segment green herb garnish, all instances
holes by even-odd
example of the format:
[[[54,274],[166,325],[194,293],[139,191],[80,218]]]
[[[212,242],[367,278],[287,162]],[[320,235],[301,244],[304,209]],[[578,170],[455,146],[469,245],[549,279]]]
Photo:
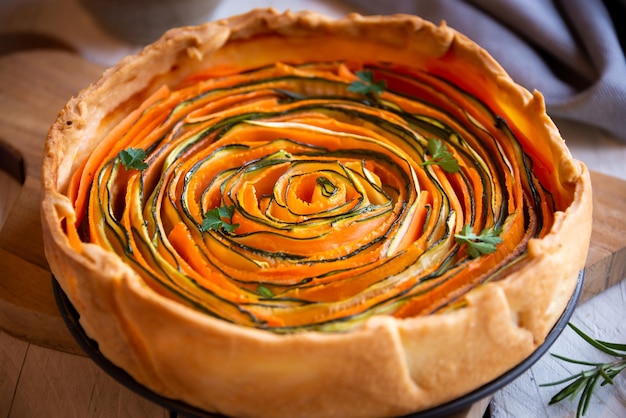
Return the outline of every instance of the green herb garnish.
[[[274,296],[273,292],[268,288],[262,285],[258,285],[257,289],[257,293],[261,296],[265,298],[273,298]]]
[[[470,257],[475,258],[479,257],[482,255],[492,253],[496,251],[496,245],[502,242],[502,238],[499,236],[502,232],[502,228],[486,228],[478,236],[473,232],[471,225],[464,225],[459,234],[455,234],[454,236],[457,243],[467,245],[467,252]]]
[[[426,166],[432,164],[438,165],[445,171],[449,173],[454,173],[458,172],[460,168],[457,160],[452,154],[444,145],[442,141],[434,138],[428,138],[427,151],[431,158],[421,163],[420,166]]]
[[[577,408],[577,417],[581,417],[585,415],[591,400],[591,398],[598,382],[600,382],[600,386],[604,386],[608,384],[614,384],[614,379],[622,370],[626,369],[626,344],[617,344],[593,339],[575,326],[571,323],[567,324],[581,337],[588,343],[597,349],[618,359],[610,362],[591,362],[571,359],[566,357],[555,354],[551,354],[553,357],[569,363],[591,366],[591,368],[561,380],[550,383],[539,385],[542,387],[559,385],[564,383],[571,382],[550,399],[549,406],[568,398],[573,401],[580,393],[580,397]]]
[[[356,71],[356,76],[360,79],[353,82],[348,86],[348,91],[361,94],[367,94],[371,93],[376,94],[381,94],[386,88],[386,80],[381,80],[375,81],[372,71],[368,70],[361,71]]]
[[[144,149],[138,148],[130,148],[123,150],[119,153],[119,157],[121,162],[127,170],[134,169],[141,171],[146,169],[150,166],[144,160],[148,157]]]
[[[211,230],[217,231],[221,229],[228,233],[232,233],[240,224],[232,224],[232,219],[235,209],[235,205],[230,206],[223,206],[215,208],[206,212],[203,218],[203,221],[200,230],[204,232]]]

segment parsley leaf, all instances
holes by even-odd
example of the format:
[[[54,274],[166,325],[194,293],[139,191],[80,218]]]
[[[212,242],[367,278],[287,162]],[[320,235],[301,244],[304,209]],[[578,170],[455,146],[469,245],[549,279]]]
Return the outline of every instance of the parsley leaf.
[[[459,171],[460,167],[458,162],[452,154],[444,145],[442,141],[434,138],[428,138],[427,149],[428,153],[431,157],[430,159],[426,160],[419,165],[426,166],[432,164],[438,165],[445,171],[449,173],[455,173]]]
[[[142,171],[148,168],[148,164],[144,162],[147,157],[145,150],[138,148],[128,148],[120,152],[119,157],[121,162],[127,170],[134,169]]]
[[[478,236],[473,232],[471,225],[464,225],[460,233],[454,235],[455,241],[459,244],[467,244],[467,252],[470,257],[475,258],[479,257],[484,254],[488,254],[496,251],[496,245],[502,242],[502,238],[499,237],[502,232],[502,227],[496,229],[492,228],[486,228]]]
[[[201,232],[207,232],[211,230],[217,231],[221,229],[228,233],[232,233],[240,224],[231,224],[235,209],[235,205],[230,206],[221,206],[208,211],[204,215],[202,224],[200,228]]]
[[[381,94],[386,88],[386,80],[381,80],[375,81],[372,71],[368,70],[364,70],[362,71],[356,71],[355,75],[356,74],[359,80],[352,82],[348,87],[348,91],[361,94],[370,94],[368,93]]]
[[[268,288],[262,285],[258,285],[257,289],[257,293],[261,296],[265,298],[273,298],[274,296],[273,292]]]

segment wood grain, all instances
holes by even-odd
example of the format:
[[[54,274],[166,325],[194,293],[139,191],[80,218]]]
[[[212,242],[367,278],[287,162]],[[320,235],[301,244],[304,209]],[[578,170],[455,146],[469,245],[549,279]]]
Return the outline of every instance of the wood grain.
[[[626,278],[626,222],[624,218],[626,211],[626,182],[620,179],[603,174],[592,172],[593,198],[593,220],[591,245],[586,264],[586,279],[581,296],[581,303],[586,300]]]
[[[23,341],[13,338],[6,334],[0,331],[0,417],[9,417],[15,393],[15,389],[18,384],[22,368],[24,364],[29,344]]]
[[[0,231],[0,270],[4,279],[0,282],[0,328],[15,336],[40,345],[75,353],[82,353],[63,324],[52,298],[49,269],[44,255],[39,216],[39,206],[41,163],[43,148],[48,129],[67,100],[98,77],[104,68],[88,62],[75,55],[57,51],[32,51],[14,54],[0,58],[0,143],[7,143],[23,158],[26,171],[24,186],[17,190],[5,174],[2,178],[0,193],[1,208],[9,212],[0,215],[5,220]]]
[[[71,355],[24,342],[0,332],[0,375],[0,417],[42,417],[55,418],[110,417],[165,418],[170,416],[169,411],[137,395],[113,380],[86,357]]]

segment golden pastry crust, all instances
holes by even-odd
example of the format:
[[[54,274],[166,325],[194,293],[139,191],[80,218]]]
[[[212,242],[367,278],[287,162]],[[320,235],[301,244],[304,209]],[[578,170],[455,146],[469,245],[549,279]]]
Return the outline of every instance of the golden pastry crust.
[[[563,311],[575,287],[579,271],[584,267],[591,229],[591,191],[589,175],[584,165],[572,158],[552,121],[547,117],[540,93],[531,93],[514,83],[497,63],[482,49],[444,24],[436,26],[413,16],[365,17],[354,14],[336,21],[310,12],[280,14],[270,9],[257,11],[197,27],[175,29],[137,55],[125,59],[67,103],[49,132],[43,163],[42,219],[45,248],[52,272],[80,314],[81,323],[88,335],[97,341],[101,352],[142,384],[162,395],[182,400],[194,406],[232,416],[281,417],[372,417],[395,416],[432,407],[456,398],[503,374],[532,353],[542,342]],[[443,314],[397,319],[390,316],[374,316],[358,328],[339,333],[304,332],[282,335],[235,325],[205,315],[151,290],[121,258],[92,243],[81,243],[79,250],[72,247],[63,226],[76,221],[75,207],[66,194],[71,175],[111,128],[163,84],[173,86],[210,65],[216,68],[252,68],[272,63],[319,59],[322,53],[324,60],[387,61],[410,66],[419,61],[422,68],[444,76],[463,70],[462,88],[479,82],[496,93],[491,102],[533,140],[523,145],[556,166],[549,186],[563,210],[556,211],[553,227],[544,238],[529,240],[527,263],[503,279],[478,287],[467,294],[465,307]],[[331,38],[335,47],[322,52],[313,47]]]

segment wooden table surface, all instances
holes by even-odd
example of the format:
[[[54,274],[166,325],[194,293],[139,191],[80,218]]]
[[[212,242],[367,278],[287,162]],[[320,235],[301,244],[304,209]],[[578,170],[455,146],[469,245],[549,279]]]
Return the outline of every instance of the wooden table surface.
[[[62,81],[55,83],[25,74],[21,85],[0,85],[0,104],[7,113],[0,120],[0,140],[18,135],[27,139],[43,141],[47,128],[63,104],[75,90],[90,83],[103,69],[125,55],[136,51],[136,47],[115,39],[98,29],[78,4],[78,0],[36,0],[24,3],[19,0],[4,0],[0,5],[0,54],[2,50],[2,31],[40,31],[58,36],[55,46],[75,46],[76,57],[67,58],[67,52],[33,51],[0,58],[0,68],[3,62],[9,67],[17,60],[30,61],[44,57],[53,69],[37,69],[32,76],[54,71]],[[45,347],[0,331],[0,418],[49,417],[169,417],[169,411],[135,394],[118,383],[101,370],[87,357]],[[575,157],[585,162],[591,170],[616,177],[597,176],[596,181],[614,182],[618,179],[626,180],[626,144],[590,127],[563,121],[556,121]],[[626,331],[622,321],[612,314],[602,315],[607,306],[617,305],[622,311],[612,310],[613,314],[623,311],[626,299],[626,252],[609,263],[594,263],[607,280],[583,298],[590,299],[577,309],[575,318],[603,326],[594,328],[626,342]],[[525,411],[526,416],[571,416],[575,404],[565,404],[557,409],[546,409],[545,404],[550,392],[538,392],[536,380],[559,368],[543,359],[533,369],[513,384],[496,394],[492,402],[491,412],[494,417],[516,417],[519,411]],[[0,172],[0,231],[16,227],[3,222],[17,199],[38,199],[36,193],[38,185],[27,179],[23,187],[9,175],[5,166]],[[619,386],[594,400],[598,406],[591,405],[589,416],[597,416],[600,410],[604,416],[626,416],[625,385]],[[330,14],[343,14],[346,10],[340,3],[331,1],[319,2],[313,8],[311,2],[285,1],[252,1],[246,3],[247,7],[271,5],[279,9],[296,9],[303,5]],[[566,331],[554,346],[573,356],[590,354],[585,346],[579,343]],[[215,18],[243,11],[230,3],[215,10]],[[485,402],[465,412],[464,417],[483,416]],[[43,313],[40,318],[28,318],[31,322],[40,319],[41,329],[56,332]],[[38,90],[42,93],[24,97],[19,95],[20,89]],[[78,58],[84,66],[80,72],[71,71]],[[11,111],[20,116],[20,123],[15,122]],[[20,151],[37,155],[38,149]],[[26,155],[26,161],[33,161],[33,155]],[[610,204],[611,195],[602,197]],[[0,293],[2,276],[5,272],[0,271]],[[39,170],[31,165],[27,170]],[[529,396],[516,396],[523,392]]]

